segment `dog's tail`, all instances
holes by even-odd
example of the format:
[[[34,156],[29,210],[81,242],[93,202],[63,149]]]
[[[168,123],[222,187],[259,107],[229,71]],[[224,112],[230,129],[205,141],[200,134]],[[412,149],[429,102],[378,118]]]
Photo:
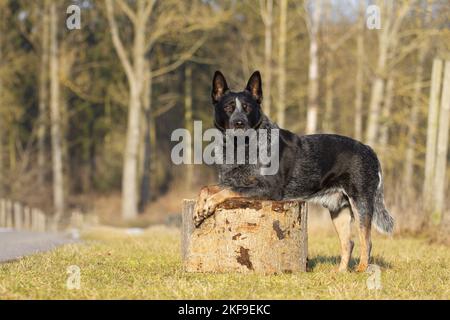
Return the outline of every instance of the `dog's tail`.
[[[380,233],[389,234],[393,233],[394,225],[394,219],[389,213],[385,206],[384,202],[383,191],[383,181],[381,172],[381,168],[378,173],[379,178],[379,182],[375,193],[374,212],[373,219],[373,223],[376,228]]]

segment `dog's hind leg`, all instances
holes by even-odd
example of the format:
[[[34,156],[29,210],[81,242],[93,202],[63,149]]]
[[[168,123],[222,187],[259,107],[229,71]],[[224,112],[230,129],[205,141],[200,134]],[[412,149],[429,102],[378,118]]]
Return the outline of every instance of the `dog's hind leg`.
[[[349,207],[345,207],[337,211],[330,210],[330,213],[332,220],[334,226],[339,238],[341,247],[341,260],[338,269],[339,272],[343,272],[347,271],[349,263],[354,245],[353,240],[352,242],[351,238],[352,213]]]
[[[363,272],[367,269],[369,262],[372,245],[371,242],[371,215],[369,211],[370,206],[356,203],[354,199],[350,198],[350,202],[351,206],[355,219],[358,230],[360,246],[360,260],[358,265],[356,269],[357,272]]]

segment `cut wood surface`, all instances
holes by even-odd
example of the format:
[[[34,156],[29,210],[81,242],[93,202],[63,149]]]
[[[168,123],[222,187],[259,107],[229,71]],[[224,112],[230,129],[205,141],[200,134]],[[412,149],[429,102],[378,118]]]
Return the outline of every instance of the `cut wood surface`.
[[[264,201],[242,198],[234,198],[226,201],[218,207],[213,215],[209,217],[198,227],[194,227],[193,218],[195,200],[184,200],[183,206],[182,245],[182,256],[186,272],[253,272],[270,274],[286,272],[306,271],[307,253],[307,207],[304,202],[292,201]]]

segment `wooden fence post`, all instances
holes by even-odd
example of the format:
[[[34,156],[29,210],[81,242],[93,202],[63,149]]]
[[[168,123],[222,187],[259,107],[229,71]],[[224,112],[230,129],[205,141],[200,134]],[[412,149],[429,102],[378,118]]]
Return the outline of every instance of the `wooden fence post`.
[[[23,221],[22,206],[19,202],[15,202],[13,206],[14,225],[14,228],[17,230],[22,230],[23,228]]]
[[[4,199],[0,199],[0,227],[6,227],[6,204]]]
[[[48,221],[46,215],[40,210],[38,211],[40,212],[41,226],[40,231],[43,232],[47,231],[48,225]]]
[[[26,230],[31,230],[31,209],[27,206],[26,205],[23,209],[23,228]]]
[[[12,202],[9,200],[7,200],[6,203],[6,228],[13,228],[13,209]]]
[[[0,198],[0,227],[21,230],[28,230],[38,232],[58,232],[60,226],[59,222],[53,217],[47,215],[39,209],[29,207],[18,202],[14,202],[6,199]],[[70,226],[78,228],[81,228],[86,225],[98,225],[98,216],[91,214],[86,215],[81,213],[80,211],[73,211],[70,217]]]
[[[37,231],[38,227],[37,229],[37,219],[38,221],[37,214],[37,210],[33,208],[32,210],[31,208],[31,231]]]

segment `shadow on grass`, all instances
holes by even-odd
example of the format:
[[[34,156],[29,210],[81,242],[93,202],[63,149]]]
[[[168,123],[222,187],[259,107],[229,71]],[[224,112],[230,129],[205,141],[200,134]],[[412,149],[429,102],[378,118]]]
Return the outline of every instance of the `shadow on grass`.
[[[313,271],[319,265],[323,264],[332,265],[338,267],[340,260],[340,256],[317,255],[311,258],[308,257],[308,263],[307,267],[308,271]],[[372,256],[371,259],[370,264],[374,264],[379,266],[384,269],[391,269],[392,265],[381,257],[379,256]],[[352,257],[349,263],[349,270],[355,269],[359,261],[359,259]]]

